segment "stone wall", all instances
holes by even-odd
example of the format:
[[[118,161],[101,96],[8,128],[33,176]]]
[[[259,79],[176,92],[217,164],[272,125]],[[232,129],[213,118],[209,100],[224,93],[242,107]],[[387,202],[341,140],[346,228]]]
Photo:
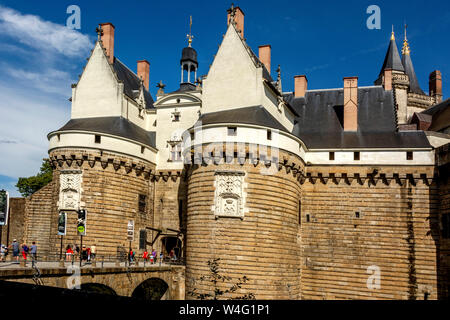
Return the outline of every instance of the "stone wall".
[[[59,150],[51,153],[50,157],[55,169],[52,183],[33,195],[27,203],[27,241],[37,241],[39,248],[39,256],[59,255],[61,248],[61,236],[57,235],[59,183],[60,171],[70,169],[82,170],[82,185],[81,200],[87,211],[86,234],[82,240],[84,245],[88,246],[97,245],[97,255],[115,256],[119,253],[126,253],[130,246],[139,253],[139,230],[152,225],[153,217],[153,203],[154,191],[149,172],[153,169],[152,165],[114,154],[90,152],[79,150]],[[81,245],[81,239],[76,230],[78,214],[74,211],[67,211],[66,235],[62,238],[62,247],[63,253],[68,244],[74,244]],[[134,220],[134,240],[130,243],[127,239],[127,226],[129,220]],[[145,212],[140,212],[138,203],[140,194],[146,196]]]
[[[437,215],[438,198],[436,184],[430,179],[433,175],[433,167],[378,168],[375,175],[372,168],[354,167],[355,168],[312,167],[307,170],[314,179],[307,179],[302,186],[302,222],[301,233],[302,261],[302,278],[301,287],[302,299],[423,299],[427,293],[426,298],[437,299],[437,266],[436,247],[438,242]],[[369,280],[378,270],[381,277],[379,285]],[[422,173],[424,179],[418,179]],[[343,173],[347,175],[344,180]],[[394,170],[398,176],[394,176]]]
[[[24,241],[28,244],[35,242],[38,247],[38,256],[41,257],[46,256],[54,251],[55,244],[50,242],[51,234],[52,231],[51,226],[52,219],[56,211],[56,204],[58,192],[54,177],[52,182],[42,188],[26,199],[26,208],[24,237]]]
[[[7,225],[1,227],[1,243],[10,245],[14,238],[20,243],[23,243],[24,237],[25,208],[26,198],[10,198],[10,202],[9,205],[10,209],[8,223]]]
[[[439,257],[438,264],[439,272],[438,277],[439,287],[438,287],[440,299],[450,299],[450,237],[444,237],[444,222],[443,216],[447,215],[447,218],[450,214],[450,143],[441,147],[436,150],[436,158],[438,166],[439,180],[439,218],[441,234],[440,241],[440,246],[438,247]]]

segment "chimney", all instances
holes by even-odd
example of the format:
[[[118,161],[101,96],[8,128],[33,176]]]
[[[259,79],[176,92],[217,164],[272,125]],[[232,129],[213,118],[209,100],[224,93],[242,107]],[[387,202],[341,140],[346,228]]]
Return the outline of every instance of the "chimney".
[[[240,7],[234,7],[232,4],[232,7],[226,12],[228,12],[227,17],[227,25],[231,24],[230,23],[231,13],[234,11],[235,18],[234,18],[236,25],[236,29],[241,32],[240,34],[243,39],[244,39],[244,14]]]
[[[384,72],[384,88],[387,92],[388,91],[392,90],[392,69],[386,69]]]
[[[101,41],[102,39],[103,46],[106,50],[106,53],[109,58],[109,62],[112,64],[114,60],[114,34],[115,28],[113,24],[111,23],[104,23],[100,24],[102,30]]]
[[[139,60],[137,63],[137,74],[139,78],[143,80],[144,84],[144,86],[148,92],[149,88],[149,79],[150,63],[146,60]]]
[[[344,80],[344,131],[358,131],[358,112],[357,108],[358,104],[358,77],[345,77]]]
[[[306,93],[307,89],[307,83],[308,83],[306,75],[300,75],[298,76],[294,76],[294,94],[295,98],[300,97],[304,97]]]
[[[442,101],[443,97],[442,92],[442,76],[440,71],[439,70],[435,70],[430,74],[429,81],[429,95],[435,98],[436,102],[437,103],[443,102]]]
[[[264,64],[270,75],[271,71],[271,46],[269,45],[262,45],[264,46],[259,46],[259,60]]]

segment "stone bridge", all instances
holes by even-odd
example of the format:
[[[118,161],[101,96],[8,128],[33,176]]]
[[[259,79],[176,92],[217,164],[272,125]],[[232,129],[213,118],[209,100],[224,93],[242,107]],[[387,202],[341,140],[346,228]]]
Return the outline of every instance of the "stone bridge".
[[[79,288],[93,292],[108,294],[112,294],[150,300],[160,299],[167,300],[185,300],[185,267],[180,265],[157,266],[105,267],[92,267],[80,268],[76,265],[72,266],[66,267],[40,267],[39,269],[27,268],[20,268],[0,269],[0,280],[11,281],[62,288]]]

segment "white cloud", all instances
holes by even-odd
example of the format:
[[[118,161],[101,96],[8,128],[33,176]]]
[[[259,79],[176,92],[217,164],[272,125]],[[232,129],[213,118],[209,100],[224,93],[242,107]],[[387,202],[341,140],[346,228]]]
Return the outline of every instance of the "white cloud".
[[[60,54],[70,57],[80,56],[86,54],[91,46],[91,41],[88,36],[77,31],[49,21],[43,21],[40,17],[33,15],[24,15],[12,9],[0,6],[0,28],[3,34],[8,36],[30,47],[46,51],[54,51]]]
[[[48,147],[47,134],[59,128],[70,119],[70,103],[68,99],[71,94],[71,84],[77,76],[75,72],[80,73],[85,59],[94,45],[88,36],[64,26],[45,20],[38,16],[23,14],[15,10],[0,5],[0,71],[0,147],[0,178],[16,181],[18,177],[24,177],[35,175],[39,170],[43,158],[48,156]],[[17,194],[13,182],[4,186],[9,192]]]

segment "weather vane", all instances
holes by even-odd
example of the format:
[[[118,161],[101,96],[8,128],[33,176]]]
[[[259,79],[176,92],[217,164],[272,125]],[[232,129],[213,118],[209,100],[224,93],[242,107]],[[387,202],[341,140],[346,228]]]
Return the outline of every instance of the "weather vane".
[[[189,33],[187,36],[188,40],[188,46],[191,47],[192,41],[194,37],[192,34],[192,16],[190,16],[190,20]]]

